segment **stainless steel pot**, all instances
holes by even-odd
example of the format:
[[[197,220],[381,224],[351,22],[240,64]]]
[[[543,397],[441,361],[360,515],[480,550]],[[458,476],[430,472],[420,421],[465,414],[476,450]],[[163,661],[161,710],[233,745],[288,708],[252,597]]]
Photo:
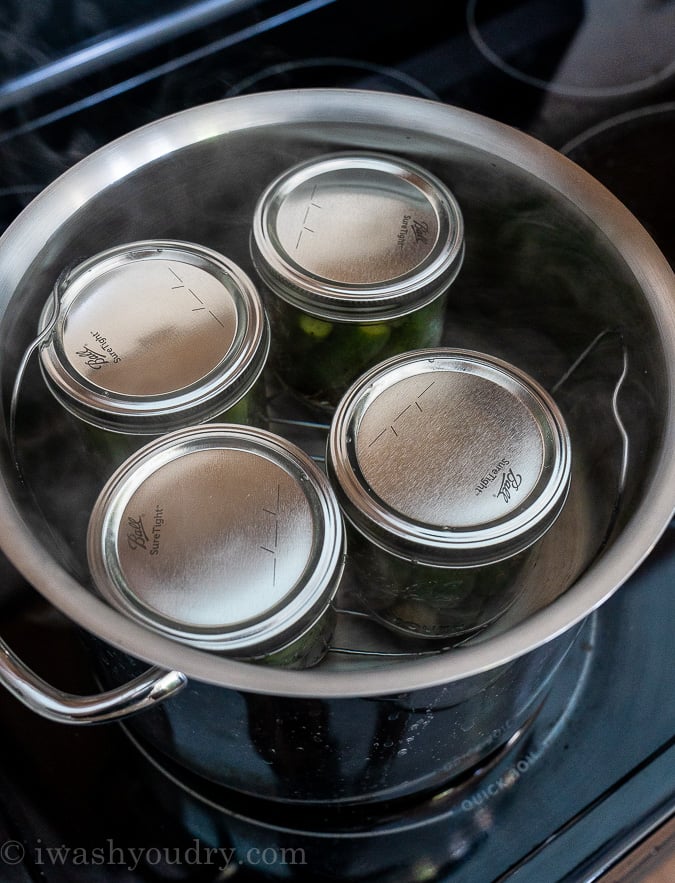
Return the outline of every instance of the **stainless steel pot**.
[[[664,258],[636,220],[598,183],[551,149],[505,126],[454,108],[410,97],[334,90],[311,90],[246,96],[192,109],[135,131],[82,161],[34,200],[0,240],[0,374],[3,392],[0,536],[5,553],[40,592],[91,636],[99,679],[113,691],[100,697],[64,697],[28,672],[6,646],[0,659],[0,677],[7,687],[35,710],[54,719],[90,723],[154,706],[129,721],[133,731],[177,763],[232,788],[272,799],[303,802],[372,801],[418,793],[456,777],[503,744],[531,718],[583,621],[617,589],[645,558],[672,515],[675,490],[675,280]],[[564,512],[546,537],[541,560],[520,600],[494,625],[460,649],[412,656],[358,617],[343,613],[336,638],[342,650],[364,649],[372,655],[334,652],[319,668],[302,672],[257,667],[177,643],[125,618],[91,591],[83,540],[91,506],[107,475],[105,463],[91,461],[46,391],[34,360],[27,362],[16,410],[9,404],[17,372],[35,336],[40,310],[65,265],[120,243],[147,238],[188,239],[226,253],[253,276],[248,239],[254,205],[266,185],[292,163],[343,149],[387,152],[423,165],[453,190],[466,221],[466,258],[448,303],[443,344],[492,353],[527,372],[556,396],[570,430],[574,464],[570,494]]]

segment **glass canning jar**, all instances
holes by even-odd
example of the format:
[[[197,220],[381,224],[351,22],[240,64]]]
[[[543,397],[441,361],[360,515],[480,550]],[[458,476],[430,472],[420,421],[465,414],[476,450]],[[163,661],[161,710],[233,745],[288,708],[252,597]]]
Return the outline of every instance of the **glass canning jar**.
[[[91,577],[98,592],[126,615],[154,630],[195,647],[257,662],[300,668],[318,664],[328,648],[335,621],[333,602],[344,566],[345,546],[343,523],[338,503],[326,476],[303,451],[282,438],[264,430],[229,424],[211,423],[170,433],[147,444],[121,465],[104,487],[92,511],[87,538],[87,552]]]
[[[506,611],[520,593],[524,576],[535,564],[539,542],[553,524],[564,506],[570,482],[571,458],[570,439],[561,413],[547,391],[518,368],[485,354],[446,348],[412,352],[387,360],[362,376],[344,396],[334,415],[327,447],[327,469],[347,519],[350,559],[362,604],[373,616],[396,631],[417,636],[455,641],[483,628]]]
[[[148,240],[121,245],[92,256],[64,274],[42,312],[39,330],[44,337],[40,349],[40,367],[48,388],[61,405],[87,427],[87,441],[119,462],[149,437],[218,417],[224,421],[265,426],[265,400],[264,371],[269,349],[269,325],[259,293],[251,280],[237,265],[219,253],[194,243]]]
[[[374,153],[341,153],[321,156],[292,167],[274,180],[260,196],[254,214],[251,238],[252,259],[269,296],[267,300],[273,332],[272,366],[284,385],[321,410],[333,409],[346,388],[365,370],[385,358],[407,350],[438,345],[441,339],[447,292],[460,269],[464,252],[463,218],[455,197],[443,182],[419,166],[402,158]]]

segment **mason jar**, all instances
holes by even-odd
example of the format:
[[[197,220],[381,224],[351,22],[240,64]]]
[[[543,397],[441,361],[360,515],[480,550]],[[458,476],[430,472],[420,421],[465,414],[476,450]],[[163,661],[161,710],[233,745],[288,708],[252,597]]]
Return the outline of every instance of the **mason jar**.
[[[300,448],[265,430],[229,424],[214,423],[175,431],[149,443],[122,464],[105,485],[92,511],[87,538],[87,555],[93,585],[104,598],[130,618],[176,640],[201,649],[265,663],[299,668],[317,664],[327,651],[335,621],[333,599],[339,584],[345,557],[344,529],[339,506],[326,476]]]
[[[399,157],[370,153],[338,153],[312,159],[287,170],[267,187],[257,202],[252,224],[251,249],[253,262],[269,296],[267,300],[273,331],[273,367],[283,386],[300,395],[309,404],[323,410],[332,410],[348,386],[371,365],[400,352],[440,344],[447,291],[460,269],[464,252],[463,218],[456,199],[444,183],[421,167]]]
[[[399,633],[454,642],[484,628],[507,610],[523,589],[524,579],[535,565],[540,542],[562,511],[570,483],[571,447],[563,416],[550,395],[534,380],[519,369],[489,355],[457,349],[441,348],[406,353],[374,367],[355,383],[340,402],[332,422],[327,449],[328,471],[348,523],[349,558],[361,603],[378,620]]]
[[[86,434],[94,449],[109,453],[118,464],[144,441],[139,436],[157,436],[174,429],[219,417],[224,421],[265,426],[265,392],[263,374],[269,348],[269,326],[261,299],[251,279],[228,258],[200,245],[185,242],[148,240],[121,245],[90,257],[69,271],[47,302],[41,316],[39,330],[45,337],[40,349],[40,366],[48,388],[59,403],[87,427]]]

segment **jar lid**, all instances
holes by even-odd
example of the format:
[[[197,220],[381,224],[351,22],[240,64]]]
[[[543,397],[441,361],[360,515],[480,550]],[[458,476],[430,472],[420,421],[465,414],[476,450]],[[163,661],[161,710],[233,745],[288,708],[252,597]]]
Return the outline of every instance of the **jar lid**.
[[[561,413],[548,393],[521,370],[490,356],[469,351],[441,348],[411,352],[385,361],[363,376],[346,394],[335,412],[328,443],[328,465],[345,512],[350,521],[376,544],[397,555],[441,566],[470,566],[500,561],[530,546],[550,528],[562,509],[570,483],[571,457],[570,439]]]
[[[118,246],[87,259],[70,272],[63,287],[56,320],[40,355],[42,372],[52,393],[68,410],[91,424],[120,432],[156,434],[213,417],[236,404],[251,387],[264,367],[269,347],[269,329],[260,298],[250,278],[230,260],[211,250],[191,243],[170,241],[144,241]],[[41,333],[50,325],[52,309],[51,300],[43,311],[40,322]]]
[[[320,157],[291,168],[270,184],[260,198],[254,214],[251,244],[253,260],[262,279],[282,299],[315,316],[331,320],[363,322],[399,317],[432,301],[446,290],[459,271],[464,254],[463,219],[455,197],[441,181],[414,163],[380,154],[341,153]]]
[[[337,588],[344,558],[342,518],[334,493],[324,474],[302,450],[270,432],[229,424],[210,424],[176,431],[146,445],[119,468],[104,487],[93,509],[88,531],[88,558],[93,582],[101,594],[131,618],[193,646],[252,658],[282,648],[316,622],[327,608]]]

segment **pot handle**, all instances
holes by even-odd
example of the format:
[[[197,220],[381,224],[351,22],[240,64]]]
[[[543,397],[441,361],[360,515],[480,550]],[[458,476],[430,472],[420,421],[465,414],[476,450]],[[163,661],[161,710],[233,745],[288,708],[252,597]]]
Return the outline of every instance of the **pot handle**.
[[[62,692],[47,683],[30,670],[0,638],[0,684],[31,710],[54,722],[84,725],[103,723],[127,717],[140,711],[145,710],[174,695],[187,684],[187,678],[183,673],[154,667],[122,686],[96,695],[82,696]]]

